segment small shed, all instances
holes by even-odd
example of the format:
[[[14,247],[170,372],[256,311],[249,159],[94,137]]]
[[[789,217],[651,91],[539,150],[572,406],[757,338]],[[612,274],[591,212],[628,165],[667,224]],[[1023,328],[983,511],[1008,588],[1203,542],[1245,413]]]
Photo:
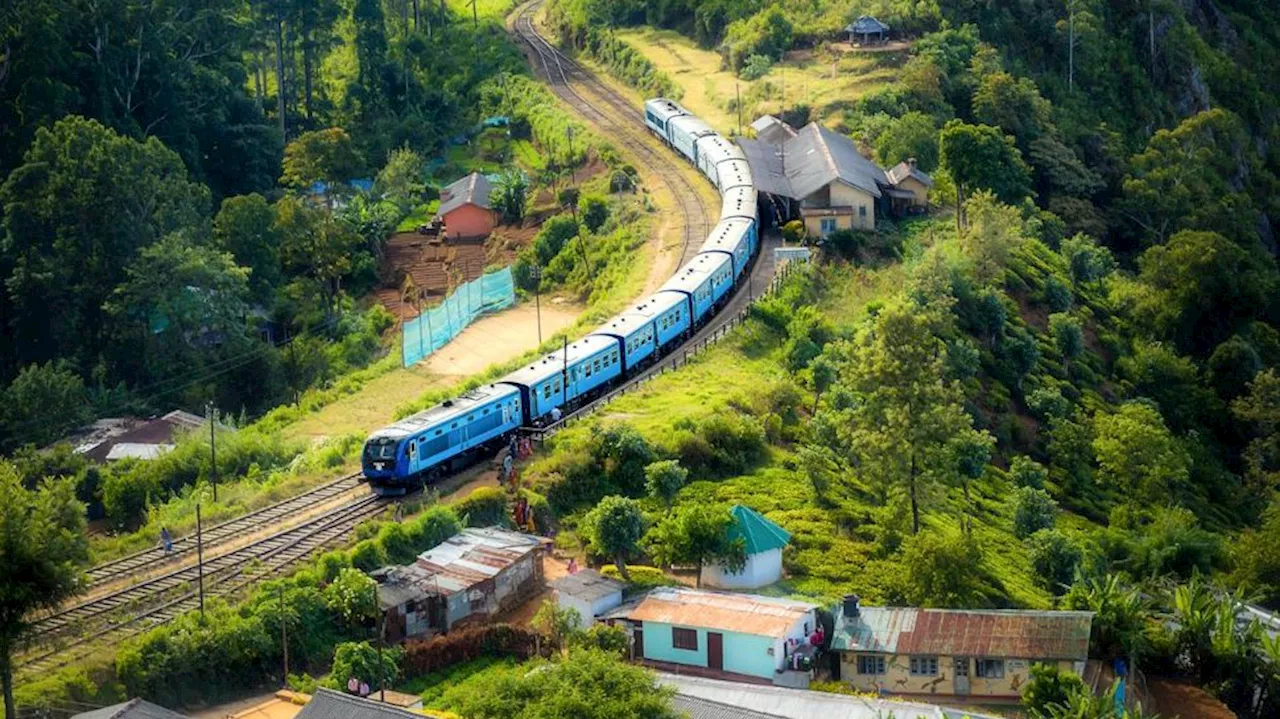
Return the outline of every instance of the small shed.
[[[708,564],[701,570],[701,581],[703,585],[723,589],[751,589],[763,587],[779,581],[782,576],[782,549],[789,543],[790,533],[751,508],[741,505],[736,505],[729,510],[735,521],[729,528],[730,539],[742,538],[746,546],[747,558],[744,568],[739,572],[730,572],[722,565]]]
[[[915,158],[913,157],[896,165],[885,173],[894,191],[890,193],[895,211],[900,212],[913,208],[923,208],[928,206],[928,193],[934,183],[931,177],[919,169]]]
[[[874,36],[877,42],[883,43],[887,41],[890,30],[890,26],[874,17],[864,14],[844,29],[850,34],[850,42],[856,44],[870,44],[870,39]]]
[[[493,210],[490,199],[492,187],[488,179],[480,172],[474,172],[445,187],[441,192],[441,203],[437,212],[437,218],[444,223],[444,233],[447,238],[467,238],[487,236],[497,224],[497,213]]]
[[[621,605],[624,584],[620,581],[605,577],[593,569],[587,569],[557,579],[551,582],[557,604],[563,608],[571,608],[577,611],[581,621],[579,627],[588,628],[595,622],[595,618]]]
[[[386,619],[387,638],[391,641],[445,633],[459,626],[483,621],[496,614],[511,609],[543,587],[541,553],[547,542],[538,537],[495,527],[466,529],[419,556],[413,564],[380,569],[372,575],[378,583],[379,606]]]

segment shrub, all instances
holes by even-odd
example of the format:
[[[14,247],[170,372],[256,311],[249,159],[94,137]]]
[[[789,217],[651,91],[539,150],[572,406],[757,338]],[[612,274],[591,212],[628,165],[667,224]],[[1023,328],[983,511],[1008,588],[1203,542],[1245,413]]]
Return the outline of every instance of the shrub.
[[[823,242],[824,248],[828,248],[842,257],[849,259],[854,258],[863,245],[863,234],[850,229],[841,229],[830,233]]]
[[[982,556],[979,547],[972,539],[957,532],[925,532],[911,537],[903,545],[903,558],[902,593],[907,601],[916,606],[953,608],[974,606],[981,596],[980,571]]]
[[[647,566],[636,566],[628,565],[627,569],[630,576],[630,581],[627,586],[628,593],[639,593],[656,587],[667,586],[678,586],[679,582],[666,576],[659,568]],[[620,573],[614,564],[605,564],[599,570],[603,576],[615,579],[622,580]]]
[[[783,225],[782,230],[782,234],[785,241],[789,243],[798,244],[802,242],[807,236],[807,232],[803,221],[799,220],[791,220]]]
[[[1086,691],[1083,681],[1075,674],[1069,671],[1060,670],[1058,666],[1051,664],[1036,663],[1031,666],[1029,680],[1023,687],[1021,696],[1023,705],[1032,719],[1046,719],[1055,714],[1051,708],[1067,707],[1070,700]]]
[[[1048,475],[1046,469],[1043,465],[1027,456],[1019,455],[1012,460],[1009,471],[1009,476],[1016,486],[1043,489],[1045,481]]]
[[[462,629],[424,641],[411,641],[406,644],[402,662],[406,675],[411,677],[424,675],[487,656],[512,656],[524,661],[536,655],[539,644],[539,634],[526,628],[505,624],[493,624]],[[541,644],[543,656],[550,655],[550,642],[543,640]]]
[[[577,234],[578,226],[572,216],[562,214],[551,218],[544,223],[534,240],[533,247],[538,264],[545,267],[559,254],[567,242]]]
[[[374,540],[366,540],[358,543],[353,550],[351,556],[351,563],[353,567],[367,573],[387,565],[387,556],[381,546]]]
[[[382,548],[389,562],[399,564],[410,563],[418,553],[407,529],[404,525],[396,522],[388,522],[381,527],[376,537],[376,541]]]
[[[1059,531],[1054,529],[1042,529],[1032,534],[1028,539],[1032,567],[1043,586],[1056,594],[1064,593],[1072,582],[1083,553],[1072,541]]]
[[[1024,539],[1041,530],[1052,527],[1056,519],[1057,503],[1043,490],[1028,486],[1019,488],[1014,494],[1014,535]]]
[[[400,674],[399,666],[403,650],[398,647],[377,648],[367,642],[346,642],[338,645],[335,650],[329,683],[344,686],[347,680],[353,676],[373,688],[382,687],[393,684]]]
[[[336,579],[324,589],[324,599],[326,607],[337,617],[341,618],[348,628],[355,629],[365,622],[377,618],[378,608],[376,582],[366,574],[354,568],[343,568]]]
[[[417,554],[436,546],[445,540],[461,531],[462,524],[453,508],[443,505],[436,505],[428,509],[417,517],[406,523],[406,530]]]
[[[483,527],[506,524],[508,518],[506,493],[498,487],[479,487],[465,498],[454,505],[455,512],[464,519],[467,526],[474,527]]]
[[[742,79],[749,81],[757,80],[767,74],[771,70],[773,63],[773,59],[766,55],[755,54],[748,57],[739,74]]]
[[[763,459],[766,447],[765,435],[762,425],[752,418],[738,413],[720,412],[706,417],[697,424],[695,430],[687,424],[678,429],[675,437],[676,453],[681,463],[694,475],[724,477],[741,474]]]
[[[1057,276],[1051,275],[1046,280],[1044,285],[1043,296],[1045,303],[1052,312],[1059,313],[1068,311],[1071,307],[1073,302],[1073,295],[1071,289],[1061,280]]]
[[[588,195],[582,199],[580,206],[583,222],[591,232],[598,232],[608,220],[610,215],[610,210],[607,200],[597,195]]]

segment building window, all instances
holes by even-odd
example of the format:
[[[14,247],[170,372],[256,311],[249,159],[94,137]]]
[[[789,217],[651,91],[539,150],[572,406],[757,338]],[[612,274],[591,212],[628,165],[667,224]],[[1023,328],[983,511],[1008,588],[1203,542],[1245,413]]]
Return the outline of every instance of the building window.
[[[923,656],[919,657],[911,657],[909,670],[912,676],[937,676],[938,672],[938,658],[935,656]]]
[[[837,230],[837,222],[836,218],[821,218],[820,223],[820,233],[822,237],[826,237]]]
[[[876,655],[859,655],[857,658],[857,673],[860,675],[884,675],[886,672],[885,657]]]
[[[1000,659],[977,659],[975,662],[975,676],[980,678],[999,679],[1004,677],[1004,660]]]
[[[672,627],[672,644],[674,648],[679,649],[696,651],[698,648],[698,638],[696,630],[676,627]]]
[[[864,219],[867,215],[867,209],[865,205],[860,205],[859,210],[859,217]]]

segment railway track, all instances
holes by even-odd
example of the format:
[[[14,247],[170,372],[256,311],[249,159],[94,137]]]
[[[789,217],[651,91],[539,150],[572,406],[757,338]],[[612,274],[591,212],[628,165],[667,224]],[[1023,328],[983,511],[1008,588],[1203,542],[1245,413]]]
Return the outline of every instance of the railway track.
[[[513,24],[515,33],[531,52],[530,59],[536,72],[546,80],[556,94],[582,116],[596,125],[613,141],[628,149],[638,163],[645,166],[670,190],[684,219],[684,227],[680,266],[690,260],[698,251],[718,216],[709,213],[699,193],[682,170],[680,159],[651,147],[644,139],[649,132],[636,108],[630,102],[562,52],[538,33],[533,23],[533,16],[544,0],[533,0],[517,10]],[[610,112],[606,112],[575,89],[575,82],[588,89]]]
[[[115,643],[172,620],[182,614],[199,608],[199,567],[190,566],[158,576],[101,597],[66,607],[34,624],[26,638],[31,648],[26,654],[15,658],[20,673],[27,674],[48,671],[69,663],[107,642]],[[204,593],[208,597],[229,595],[303,560],[316,551],[332,546],[350,535],[359,524],[383,511],[392,502],[385,498],[367,495],[249,545],[204,560]]]
[[[205,550],[228,541],[257,533],[305,510],[333,499],[359,486],[364,480],[360,473],[352,473],[277,503],[236,517],[225,522],[204,528],[202,532],[202,540]],[[162,547],[157,546],[96,565],[86,572],[88,591],[129,577],[154,571],[194,554],[196,550],[196,536],[190,535],[174,539],[172,551],[166,553]]]

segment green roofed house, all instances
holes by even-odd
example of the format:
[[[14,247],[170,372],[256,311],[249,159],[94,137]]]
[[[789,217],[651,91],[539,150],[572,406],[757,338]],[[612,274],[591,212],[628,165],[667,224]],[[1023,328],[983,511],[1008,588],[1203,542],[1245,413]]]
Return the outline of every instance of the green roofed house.
[[[782,550],[789,542],[791,534],[753,509],[740,505],[736,505],[729,510],[735,520],[729,531],[732,538],[742,537],[746,545],[747,559],[742,572],[732,573],[721,565],[709,564],[703,567],[701,574],[701,582],[703,586],[727,589],[755,589],[775,583],[782,578]]]

